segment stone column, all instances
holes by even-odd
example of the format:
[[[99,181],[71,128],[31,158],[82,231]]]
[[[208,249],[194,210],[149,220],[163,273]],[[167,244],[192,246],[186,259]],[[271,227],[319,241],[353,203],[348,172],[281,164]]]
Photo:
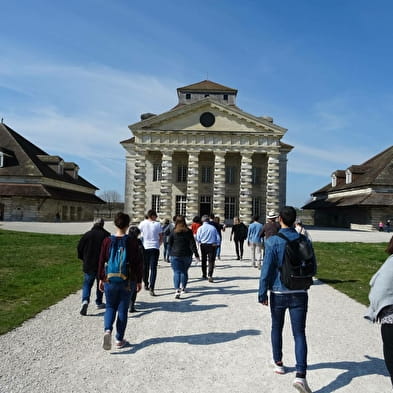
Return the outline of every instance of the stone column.
[[[170,218],[175,214],[172,210],[172,157],[173,151],[162,151],[162,177],[160,191],[161,195],[160,200],[160,218]]]
[[[214,181],[213,204],[213,212],[215,215],[220,217],[220,221],[224,223],[225,201],[225,152],[215,152],[214,173]]]
[[[187,189],[187,196],[186,217],[187,221],[191,222],[193,217],[198,214],[199,210],[199,152],[189,152],[188,161],[188,166]]]
[[[268,156],[267,179],[266,184],[267,185],[266,190],[266,215],[271,211],[279,212],[280,205],[279,182],[279,152],[275,153],[269,153]]]
[[[249,222],[250,220],[252,209],[252,153],[243,153],[241,157],[240,180],[239,208],[239,217],[241,221],[245,222]]]
[[[132,184],[132,192],[131,215],[132,213],[131,222],[134,224],[138,224],[144,217],[146,205],[146,168],[145,161],[146,159],[145,152],[136,150],[133,168],[134,170],[132,176],[133,179]]]

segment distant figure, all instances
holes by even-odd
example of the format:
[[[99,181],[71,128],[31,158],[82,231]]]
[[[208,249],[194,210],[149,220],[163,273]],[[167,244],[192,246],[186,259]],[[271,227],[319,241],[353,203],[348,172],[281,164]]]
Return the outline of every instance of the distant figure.
[[[262,254],[262,235],[263,225],[259,221],[259,216],[255,215],[252,219],[252,223],[249,225],[248,230],[247,238],[249,247],[251,248],[251,266],[260,268],[261,264]]]
[[[241,260],[243,259],[244,247],[244,241],[246,240],[248,231],[248,227],[242,222],[240,220],[238,217],[234,217],[234,219],[230,237],[230,241],[234,240],[236,254],[237,256],[237,260]]]
[[[55,222],[60,222],[60,215],[58,211],[55,216]]]
[[[168,245],[169,236],[172,231],[174,227],[174,223],[169,220],[170,219],[165,219],[162,227],[163,239],[164,252],[163,255],[164,261],[169,262],[169,243]]]
[[[95,301],[97,309],[105,308],[105,304],[103,302],[103,293],[99,290],[98,269],[99,259],[102,243],[104,239],[111,235],[110,233],[104,229],[104,220],[101,217],[94,222],[92,229],[84,234],[79,241],[77,247],[77,257],[83,261],[83,269],[84,275],[82,291],[82,306],[80,312],[83,316],[87,315],[87,311],[90,300],[91,288],[96,280],[97,285],[96,292],[96,297]]]
[[[378,225],[379,230],[380,232],[384,232],[384,224],[381,220]]]
[[[154,292],[157,273],[157,268],[161,242],[162,244],[163,236],[161,226],[157,219],[157,214],[155,210],[149,210],[147,213],[147,218],[140,223],[139,227],[143,241],[143,245],[145,249],[144,264],[144,280],[145,289],[150,291],[151,296],[155,296],[155,292]]]
[[[219,261],[221,258],[221,252],[222,236],[222,232],[225,232],[226,226],[225,228],[225,224],[221,224],[220,221],[220,217],[216,216],[215,216],[213,220],[217,225],[216,224],[216,228],[220,237],[220,245],[217,247],[216,252],[216,257]]]
[[[387,219],[386,222],[385,227],[386,225],[386,230],[389,234],[390,232],[391,220],[389,219]]]
[[[307,237],[310,240],[312,240],[311,237],[308,232],[303,225],[302,221],[298,220],[300,221],[296,221],[295,228],[298,233],[303,235]]]
[[[187,226],[184,216],[178,215],[175,222],[175,227],[169,237],[170,250],[171,254],[171,263],[173,271],[173,279],[175,291],[175,298],[179,299],[182,292],[185,293],[188,280],[188,271],[192,261],[192,255],[194,254],[198,261],[199,256],[195,240],[192,231]]]
[[[393,284],[393,237],[392,237],[385,251],[390,255],[385,261],[385,262],[373,276],[370,281],[370,286],[371,286],[369,294],[370,305],[366,314],[365,317],[373,322],[381,322],[381,332],[383,344],[383,351],[385,363],[391,378],[392,386],[393,384]]]
[[[191,226],[192,234],[193,232],[194,237],[196,237],[196,234],[198,229],[202,224],[200,216],[194,216]]]
[[[115,215],[114,223],[117,229],[115,235],[104,239],[101,249],[98,274],[100,279],[100,290],[105,292],[106,300],[106,308],[104,316],[104,327],[103,348],[110,351],[112,344],[112,335],[113,325],[117,316],[116,327],[116,340],[115,347],[118,349],[125,347],[128,343],[124,338],[125,331],[127,324],[129,304],[133,290],[140,291],[141,287],[143,268],[143,261],[140,254],[137,240],[135,238],[131,239],[127,234],[127,230],[130,222],[130,218],[128,214],[120,212]],[[124,258],[126,262],[126,275],[115,274],[107,272],[108,261],[117,260],[120,258]],[[122,268],[124,263],[117,266]]]
[[[209,216],[205,214],[202,218],[202,226],[199,227],[197,231],[196,239],[200,246],[201,254],[201,258],[202,278],[206,279],[210,282],[213,282],[213,274],[215,265],[216,249],[220,244],[221,240],[219,236],[218,232],[215,226],[209,223]],[[208,262],[208,268],[207,265],[207,260]]]

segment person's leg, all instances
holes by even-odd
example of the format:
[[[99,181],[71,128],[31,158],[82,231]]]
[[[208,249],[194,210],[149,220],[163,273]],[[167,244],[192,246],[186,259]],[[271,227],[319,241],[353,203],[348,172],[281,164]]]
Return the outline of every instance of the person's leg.
[[[175,290],[179,290],[180,289],[181,273],[181,262],[179,257],[173,256],[172,256],[171,260],[171,264],[173,271],[173,281]]]
[[[135,289],[135,282],[131,281],[130,283],[127,282],[117,284],[119,287],[118,291],[119,293],[119,298],[117,314],[116,329],[116,339],[119,343],[123,340],[128,318],[128,309],[130,301],[132,290]],[[131,288],[131,292],[128,286],[130,284]]]
[[[151,249],[150,269],[150,284],[149,286],[151,290],[154,290],[155,286],[156,279],[157,273],[157,268],[159,256],[159,249]]]
[[[181,286],[183,289],[183,291],[186,287],[188,282],[188,270],[191,264],[192,260],[192,256],[188,257],[184,257],[182,258],[181,271]]]
[[[244,239],[240,240],[239,241],[240,257],[241,261],[243,259],[244,249]]]
[[[90,299],[91,289],[95,281],[96,277],[96,273],[84,273],[84,277],[82,291],[82,303],[86,301],[87,301],[88,304],[90,301]]]
[[[272,320],[271,333],[272,353],[274,362],[282,362],[283,353],[282,352],[282,333],[284,325],[285,316],[285,312],[287,307],[287,303],[284,295],[272,293],[270,295],[270,304],[271,316]]]
[[[256,264],[259,268],[261,265],[262,254],[261,249],[261,243],[257,243],[255,246],[256,250]]]
[[[297,293],[286,295],[290,298],[289,303],[289,309],[292,331],[294,337],[295,345],[296,368],[297,376],[300,377],[305,377],[307,369],[307,345],[305,332],[306,324],[306,319],[308,304],[308,294],[306,293]]]
[[[214,269],[215,265],[216,249],[217,248],[211,245],[208,245],[208,256],[207,254],[208,260],[208,277],[212,278],[213,276]]]
[[[255,266],[255,252],[256,244],[252,242],[251,244],[250,242],[251,254],[251,262],[252,266]]]
[[[145,249],[144,254],[144,261],[143,280],[145,288],[146,289],[150,288],[149,287],[149,281],[150,263],[150,249]]]
[[[392,384],[393,386],[393,324],[382,324],[381,327],[381,332],[383,344],[383,351],[385,363],[388,370],[391,378]]]
[[[234,240],[235,245],[235,249],[238,261],[240,258],[239,243],[239,241],[238,240]]]
[[[202,275],[205,279],[207,276],[207,261],[208,245],[206,244],[202,244],[200,245],[201,253],[201,263]]]
[[[104,317],[104,331],[113,331],[113,324],[115,320],[120,298],[118,285],[113,284],[109,283],[104,283],[104,289],[106,300],[106,307]]]

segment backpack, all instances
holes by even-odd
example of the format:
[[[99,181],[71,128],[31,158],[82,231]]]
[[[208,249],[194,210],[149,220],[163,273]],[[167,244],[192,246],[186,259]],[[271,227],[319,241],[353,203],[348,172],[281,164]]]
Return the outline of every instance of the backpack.
[[[297,238],[291,241],[280,232],[277,235],[286,241],[283,263],[279,269],[281,274],[281,280],[285,287],[291,290],[304,290],[309,288],[313,283],[313,276],[316,272],[316,261],[312,245],[308,239],[303,235],[301,235]]]
[[[113,235],[110,237],[111,241],[109,253],[109,258],[105,265],[105,272],[108,280],[112,282],[121,282],[125,281],[128,277],[128,269],[127,250],[126,245],[129,238],[127,234],[122,237],[117,237]]]

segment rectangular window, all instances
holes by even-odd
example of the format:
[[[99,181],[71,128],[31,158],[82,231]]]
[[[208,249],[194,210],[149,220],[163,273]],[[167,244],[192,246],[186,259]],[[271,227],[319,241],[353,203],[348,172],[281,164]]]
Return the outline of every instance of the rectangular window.
[[[225,197],[225,219],[233,219],[237,214],[237,201],[236,197]]]
[[[201,169],[201,182],[204,183],[212,183],[212,167],[207,167],[203,166]]]
[[[186,93],[186,98],[187,100],[191,99],[191,93]]]
[[[161,181],[162,179],[162,164],[160,163],[156,163],[154,164],[153,165],[153,182]]]
[[[181,215],[185,216],[186,214],[186,196],[184,195],[177,195],[176,198],[176,215]]]
[[[235,184],[236,182],[236,167],[226,167],[225,170],[225,183],[228,184]]]
[[[253,198],[252,199],[252,216],[256,215],[261,216],[261,198],[259,197],[255,197]]]
[[[262,180],[261,182],[262,176],[262,168],[258,167],[252,167],[252,184],[254,185],[258,185],[262,184]]]
[[[224,100],[227,101],[228,101],[228,94],[224,94],[223,97]]]
[[[154,195],[153,193],[152,198],[152,207],[151,205],[152,210],[154,210],[158,213],[160,213],[160,195]]]
[[[180,165],[178,166],[177,177],[177,182],[182,183],[187,181],[187,177],[188,167],[185,165]]]

